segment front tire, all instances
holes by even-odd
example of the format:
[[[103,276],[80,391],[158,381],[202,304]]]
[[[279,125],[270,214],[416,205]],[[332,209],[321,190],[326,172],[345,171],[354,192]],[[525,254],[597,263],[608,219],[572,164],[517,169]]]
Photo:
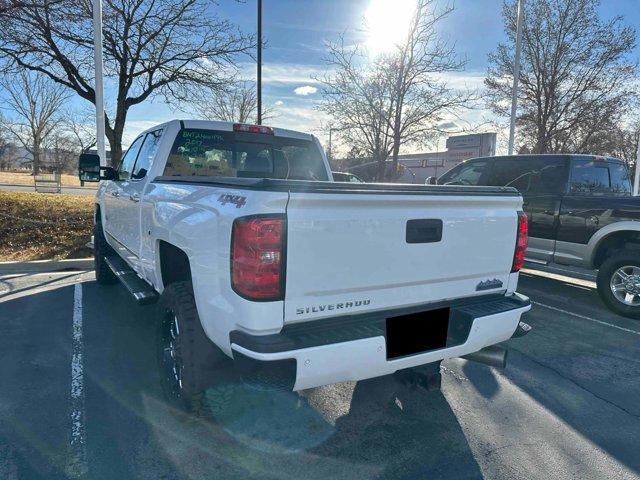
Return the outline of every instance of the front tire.
[[[107,242],[103,230],[100,220],[94,224],[94,262],[95,274],[97,283],[104,285],[113,284],[117,282],[117,278],[106,263],[104,257],[115,253],[112,248]]]
[[[640,319],[640,255],[629,250],[621,250],[614,253],[604,261],[599,270],[597,277],[597,287],[599,295],[607,307],[616,313],[629,318]]]
[[[230,359],[207,337],[202,327],[196,307],[191,282],[177,282],[166,286],[160,298],[160,320],[158,324],[157,345],[157,355],[163,391],[168,400],[176,406],[199,416],[206,413],[206,399],[203,394],[206,389],[228,379],[233,373],[233,366]]]

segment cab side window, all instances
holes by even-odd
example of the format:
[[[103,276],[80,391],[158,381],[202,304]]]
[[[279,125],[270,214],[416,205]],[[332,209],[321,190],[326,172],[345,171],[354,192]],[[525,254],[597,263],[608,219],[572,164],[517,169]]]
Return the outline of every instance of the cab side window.
[[[479,185],[481,176],[485,171],[489,162],[487,161],[475,161],[464,164],[456,170],[447,172],[443,175],[438,183],[445,185]]]
[[[499,160],[495,160],[488,183],[490,186],[512,187],[521,192],[526,192],[529,188],[529,184],[534,170],[529,162],[525,159],[515,159]]]
[[[558,194],[563,191],[566,180],[566,161],[562,158],[541,158],[521,156],[514,158],[495,160],[488,184],[494,186],[507,186],[516,188],[521,193],[531,193],[546,194],[553,193]]]
[[[144,136],[140,136],[133,142],[125,154],[121,161],[118,171],[118,178],[120,181],[125,180],[130,180],[132,171],[139,152],[143,142]]]
[[[132,179],[141,179],[145,177],[150,167],[159,146],[162,135],[162,129],[157,130],[147,134],[141,147],[131,176]]]
[[[628,196],[631,192],[631,184],[627,168],[622,162],[610,162],[600,159],[575,159],[572,164],[571,177],[571,193],[578,194],[605,195],[613,195]]]
[[[547,161],[537,167],[536,172],[532,177],[529,186],[529,192],[543,194],[561,194],[566,191],[567,175],[568,170],[567,163],[563,158],[551,161]]]
[[[571,193],[578,194],[603,194],[610,191],[610,179],[608,166],[606,162],[595,162],[591,160],[574,160],[572,167],[571,178]]]
[[[618,162],[613,162],[609,164],[612,193],[619,195],[631,195],[631,181],[629,171],[625,164]]]

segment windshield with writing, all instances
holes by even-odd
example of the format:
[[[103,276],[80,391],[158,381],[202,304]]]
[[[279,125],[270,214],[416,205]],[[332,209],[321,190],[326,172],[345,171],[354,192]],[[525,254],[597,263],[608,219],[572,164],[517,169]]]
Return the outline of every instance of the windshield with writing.
[[[313,141],[273,136],[274,135],[194,129],[183,129],[178,133],[164,170],[164,176],[213,176],[327,181],[328,175],[320,152]]]

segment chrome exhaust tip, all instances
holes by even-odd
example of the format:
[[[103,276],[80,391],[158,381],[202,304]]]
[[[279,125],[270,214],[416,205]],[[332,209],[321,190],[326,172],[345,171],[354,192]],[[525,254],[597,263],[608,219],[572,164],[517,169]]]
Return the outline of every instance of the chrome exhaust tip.
[[[461,357],[465,359],[497,368],[506,368],[508,349],[498,345],[493,345],[484,348],[478,351]]]

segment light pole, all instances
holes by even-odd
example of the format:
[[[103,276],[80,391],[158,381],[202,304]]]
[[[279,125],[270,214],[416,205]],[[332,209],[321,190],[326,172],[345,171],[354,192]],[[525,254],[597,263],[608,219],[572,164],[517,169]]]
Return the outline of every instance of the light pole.
[[[638,196],[639,194],[640,171],[640,138],[638,144],[636,155],[636,159],[634,176],[633,191],[633,196]]]
[[[517,21],[516,44],[516,48],[513,69],[513,78],[512,95],[511,114],[509,140],[508,149],[508,155],[512,155],[514,146],[515,124],[516,119],[517,103],[518,86],[520,66],[521,43],[522,37],[522,27],[524,4],[524,0],[518,0],[517,11]]]
[[[257,0],[257,72],[257,124],[262,125],[262,0]]]
[[[96,127],[96,144],[97,152],[100,158],[100,166],[106,166],[105,133],[105,119],[104,108],[103,85],[103,65],[102,42],[102,9],[101,0],[93,0],[93,22],[94,44],[95,86]]]

